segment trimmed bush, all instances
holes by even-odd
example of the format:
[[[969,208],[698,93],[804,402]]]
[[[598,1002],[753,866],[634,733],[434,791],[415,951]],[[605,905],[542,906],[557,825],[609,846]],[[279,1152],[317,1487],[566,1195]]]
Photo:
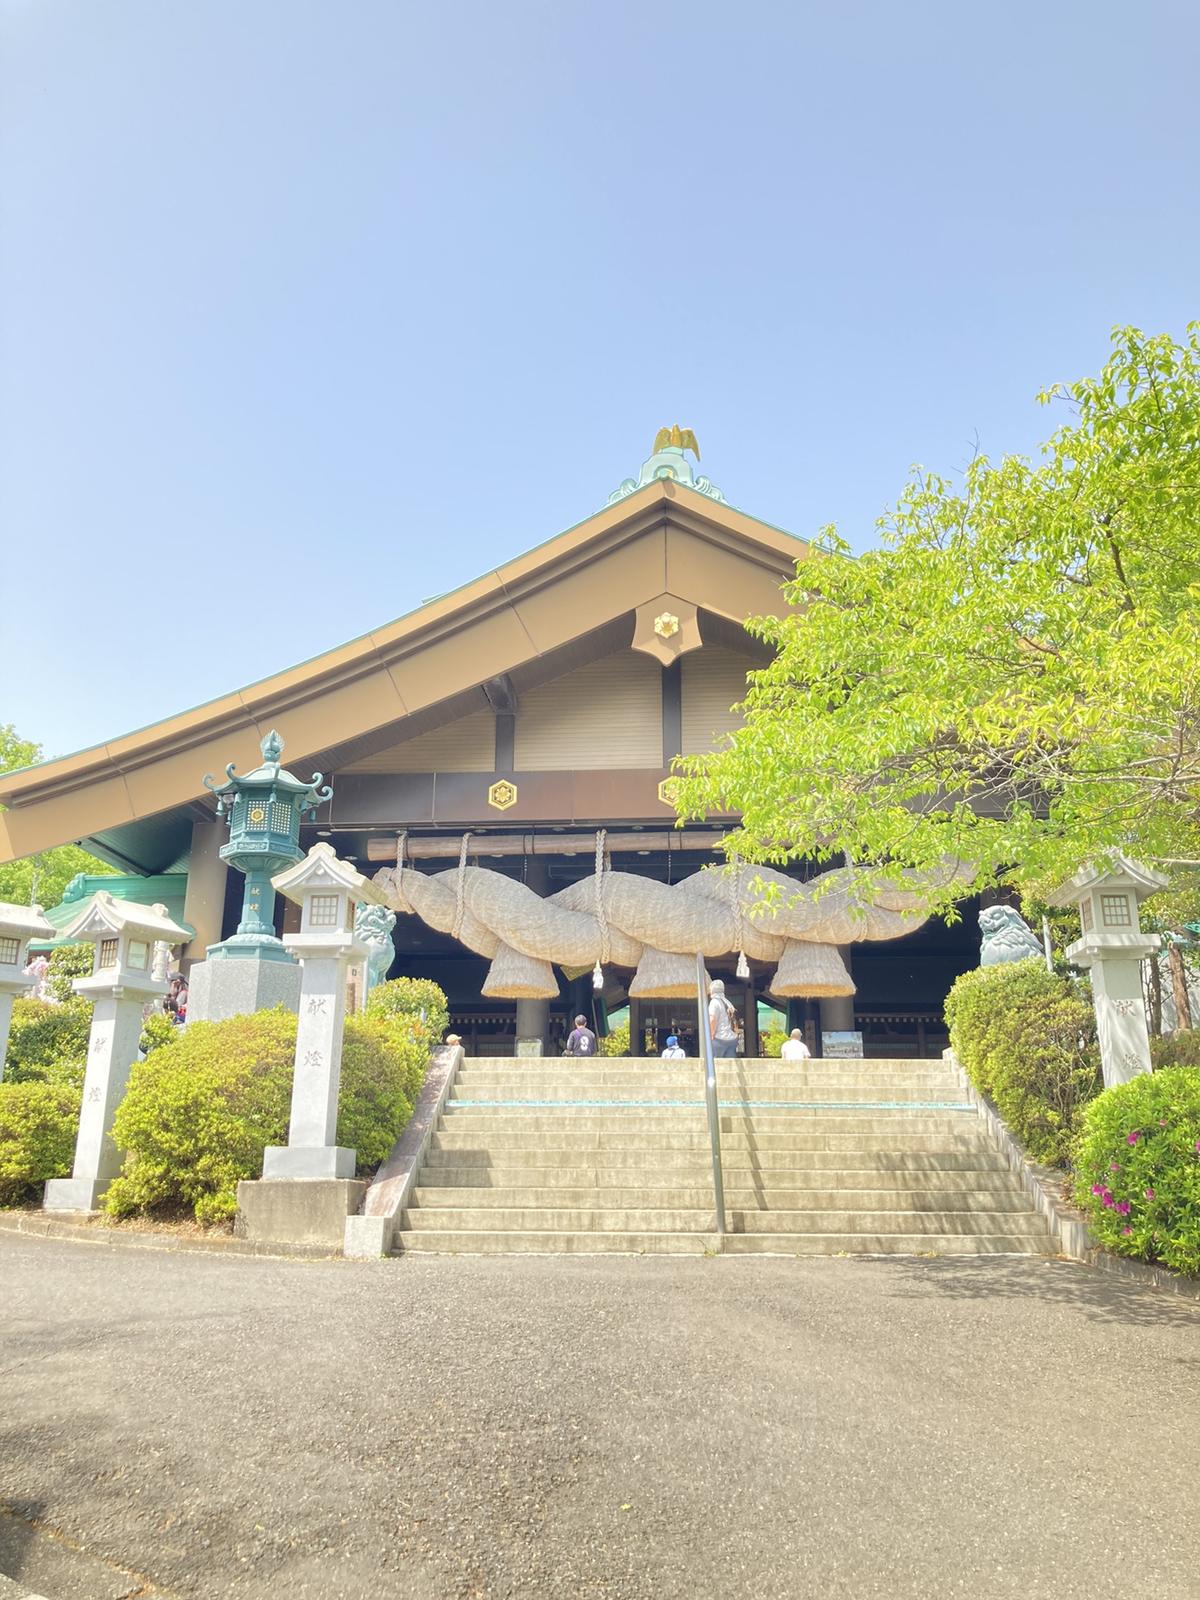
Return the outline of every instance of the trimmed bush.
[[[260,1177],[264,1146],[286,1143],[297,1018],[279,1008],[221,1022],[194,1022],[167,1048],[158,1048],[132,1068],[129,1087],[115,1118],[114,1138],[126,1155],[124,1170],[107,1191],[104,1207],[115,1215],[187,1206],[201,1223],[218,1222],[234,1215],[238,1179]],[[383,1160],[408,1119],[428,1056],[427,1047],[401,1015],[368,1015],[346,1021],[336,1141],[357,1150],[359,1171],[371,1170]]]
[[[430,1046],[440,1043],[448,1025],[448,1001],[442,989],[432,980],[401,977],[377,984],[369,993],[365,1009],[367,1015],[380,1015],[404,1021],[406,1028],[416,1036],[423,1036]]]
[[[1075,1154],[1076,1197],[1097,1237],[1116,1253],[1162,1264],[1182,1273],[1200,1274],[1200,1068],[1179,1065],[1141,1076],[1104,1092],[1086,1108]]]
[[[86,1065],[92,1006],[77,999],[60,1005],[36,999],[20,998],[14,1004],[3,1080],[14,1083],[47,1081],[70,1084],[81,1090]]]
[[[139,1042],[139,1047],[143,1055],[148,1055],[154,1050],[175,1043],[182,1031],[169,1015],[163,1012],[153,1012],[149,1017],[145,1018]]]
[[[1162,1068],[1176,1066],[1200,1067],[1200,1029],[1177,1031],[1151,1040],[1151,1053],[1153,1065],[1156,1071]]]
[[[81,1101],[80,1090],[67,1084],[32,1081],[0,1083],[0,1205],[12,1206],[21,1202],[49,1178],[71,1175]]]
[[[628,1023],[615,1029],[598,1041],[597,1049],[600,1056],[609,1057],[628,1056],[630,1048],[630,1031]]]
[[[977,969],[958,977],[948,997],[945,1010],[952,1046],[973,1084],[994,1106],[1033,1159],[1055,1165],[1067,1166],[1083,1109],[1101,1092],[1102,1082],[1094,1012],[1087,989],[1062,975],[1048,973],[1036,957],[1024,961]]]
[[[763,1033],[760,1040],[760,1047],[763,1058],[780,1058],[783,1045],[790,1036],[790,1032],[780,1029],[771,1029]]]

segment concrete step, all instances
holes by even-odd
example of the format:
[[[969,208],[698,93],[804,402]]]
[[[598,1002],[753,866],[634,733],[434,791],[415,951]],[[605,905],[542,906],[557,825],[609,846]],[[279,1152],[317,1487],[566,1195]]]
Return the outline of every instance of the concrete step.
[[[574,1092],[556,1087],[544,1093],[456,1090],[447,1103],[449,1109],[505,1110],[604,1109],[630,1113],[645,1109],[702,1108],[704,1104],[702,1089],[691,1085],[671,1091],[645,1088],[627,1091],[591,1090]],[[970,1104],[957,1092],[890,1090],[881,1098],[875,1091],[859,1088],[841,1090],[807,1089],[793,1085],[782,1088],[765,1087],[748,1094],[722,1090],[717,1097],[721,1109],[848,1109],[882,1113],[890,1109],[967,1109]]]
[[[704,1081],[703,1063],[694,1061],[608,1066],[573,1067],[565,1061],[550,1068],[528,1068],[510,1065],[507,1071],[461,1068],[454,1081],[473,1084],[512,1083],[548,1084],[557,1082],[592,1083]],[[947,1065],[922,1065],[912,1068],[862,1066],[857,1063],[820,1063],[783,1064],[775,1062],[731,1069],[718,1066],[716,1075],[719,1085],[738,1085],[765,1081],[860,1081],[870,1083],[905,1082],[958,1082],[958,1073]]]
[[[398,1253],[479,1254],[578,1254],[601,1253],[668,1254],[761,1253],[787,1255],[922,1255],[1047,1254],[1039,1242],[1004,1232],[988,1235],[938,1234],[727,1234],[721,1241],[712,1233],[597,1232],[561,1233],[545,1230],[495,1231],[446,1228],[426,1231],[401,1231],[396,1238]]]
[[[432,1136],[432,1148],[441,1151],[485,1148],[497,1154],[513,1150],[556,1150],[688,1151],[708,1148],[708,1133],[699,1127],[695,1133],[590,1131],[582,1127],[566,1132],[524,1130],[456,1131],[452,1120]],[[825,1151],[874,1152],[887,1144],[884,1134],[823,1132],[807,1126],[781,1133],[728,1132],[722,1140],[722,1155],[743,1151]],[[969,1151],[988,1148],[983,1131],[964,1133],[897,1133],[891,1141],[908,1152]]]
[[[950,1209],[954,1195],[987,1193],[999,1196],[1018,1191],[1008,1170],[920,1170],[913,1172],[890,1170],[799,1170],[791,1165],[772,1169],[724,1168],[725,1192],[748,1205],[763,1194],[784,1203],[788,1194],[824,1195],[834,1204],[838,1195],[848,1191],[859,1197],[870,1195],[939,1193]],[[711,1165],[705,1160],[673,1168],[634,1167],[541,1166],[507,1167],[426,1165],[420,1174],[421,1194],[443,1189],[468,1191],[475,1194],[530,1188],[541,1194],[557,1191],[592,1192],[680,1190],[711,1192]]]
[[[439,1149],[436,1135],[422,1172],[443,1168],[477,1167],[481,1169],[610,1167],[618,1166],[645,1171],[710,1170],[707,1144],[693,1143],[681,1149],[666,1149],[652,1143],[638,1152],[594,1144],[584,1151],[571,1140],[553,1148],[508,1147],[494,1150],[484,1145],[458,1144]],[[865,1149],[855,1150],[796,1150],[724,1151],[723,1166],[726,1173],[779,1170],[800,1172],[857,1171],[894,1172],[1008,1171],[1000,1154],[985,1143],[968,1149],[937,1149],[929,1151]]]
[[[584,1061],[578,1058],[562,1057],[518,1058],[508,1057],[472,1057],[465,1059],[460,1068],[460,1075],[484,1071],[563,1072],[658,1070],[671,1070],[699,1064],[700,1057],[691,1057],[677,1063],[664,1063],[659,1056],[645,1057],[597,1057]],[[779,1070],[818,1069],[841,1070],[853,1069],[889,1071],[906,1070],[950,1070],[940,1056],[933,1057],[831,1058],[812,1057],[796,1063],[785,1063],[779,1058],[753,1057],[722,1058],[715,1063],[719,1074],[764,1068]]]
[[[1013,1186],[1009,1188],[921,1188],[816,1190],[775,1185],[761,1188],[725,1184],[726,1206],[735,1212],[754,1213],[828,1212],[832,1211],[966,1213],[1028,1212],[1027,1197]],[[501,1187],[423,1185],[414,1192],[413,1206],[433,1210],[476,1208],[566,1210],[589,1209],[601,1204],[617,1211],[646,1210],[702,1210],[713,1206],[712,1180],[679,1186],[637,1184],[564,1186],[518,1183]]]
[[[534,1109],[494,1111],[450,1107],[444,1114],[440,1127],[445,1131],[479,1133],[525,1131],[573,1133],[577,1130],[618,1134],[623,1131],[707,1133],[707,1120],[703,1108],[642,1109],[635,1117],[610,1108]],[[867,1113],[839,1110],[722,1110],[719,1121],[723,1132],[784,1133],[796,1129],[826,1133],[862,1132],[887,1142],[914,1133],[956,1133],[972,1130],[979,1122],[974,1108],[947,1112],[902,1111]]]
[[[713,1228],[713,1205],[687,1208],[651,1207],[622,1209],[609,1204],[589,1207],[479,1206],[409,1208],[403,1215],[402,1228],[416,1232],[443,1229],[513,1232],[548,1230],[571,1233],[614,1232],[701,1232]],[[727,1207],[727,1224],[730,1231],[806,1235],[810,1233],[984,1235],[1002,1232],[1013,1237],[1040,1238],[1046,1231],[1041,1219],[1034,1212],[881,1210],[763,1211]]]
[[[596,1254],[603,1253],[703,1255],[715,1250],[715,1236],[710,1232],[655,1232],[633,1233],[601,1232],[586,1233],[475,1231],[449,1228],[424,1232],[402,1229],[396,1236],[393,1253],[482,1254]]]

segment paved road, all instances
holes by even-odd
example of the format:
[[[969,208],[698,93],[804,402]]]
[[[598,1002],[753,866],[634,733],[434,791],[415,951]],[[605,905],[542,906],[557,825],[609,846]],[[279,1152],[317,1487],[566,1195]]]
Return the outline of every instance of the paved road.
[[[427,1258],[369,1264],[205,1258],[0,1234],[0,1495],[19,1515],[0,1518],[0,1568],[61,1600],[108,1600],[126,1594],[331,1600],[492,1597],[678,1600],[867,1596],[1181,1597],[1200,1593],[1200,1309],[1063,1263],[645,1258]],[[79,1547],[104,1568],[112,1582],[78,1576],[68,1557]]]

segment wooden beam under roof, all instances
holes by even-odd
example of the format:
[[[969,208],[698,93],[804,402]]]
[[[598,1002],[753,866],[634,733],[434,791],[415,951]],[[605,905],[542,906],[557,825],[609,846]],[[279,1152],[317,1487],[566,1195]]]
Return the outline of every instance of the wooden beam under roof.
[[[595,851],[596,833],[555,834],[526,832],[519,834],[470,833],[468,855],[506,856],[587,854]],[[652,852],[714,852],[719,850],[724,833],[715,830],[687,833],[676,830],[648,831],[608,833],[605,842],[606,850],[615,853]],[[463,835],[411,835],[405,839],[405,860],[458,859]],[[367,859],[371,862],[395,862],[398,836],[373,837],[368,840]]]

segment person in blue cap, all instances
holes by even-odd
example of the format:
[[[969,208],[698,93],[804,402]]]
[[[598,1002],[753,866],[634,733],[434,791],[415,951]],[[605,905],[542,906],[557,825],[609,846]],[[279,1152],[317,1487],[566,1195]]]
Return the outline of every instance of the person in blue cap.
[[[685,1059],[687,1053],[680,1047],[678,1037],[674,1035],[669,1035],[666,1041],[666,1047],[662,1053],[661,1060],[678,1060]]]

